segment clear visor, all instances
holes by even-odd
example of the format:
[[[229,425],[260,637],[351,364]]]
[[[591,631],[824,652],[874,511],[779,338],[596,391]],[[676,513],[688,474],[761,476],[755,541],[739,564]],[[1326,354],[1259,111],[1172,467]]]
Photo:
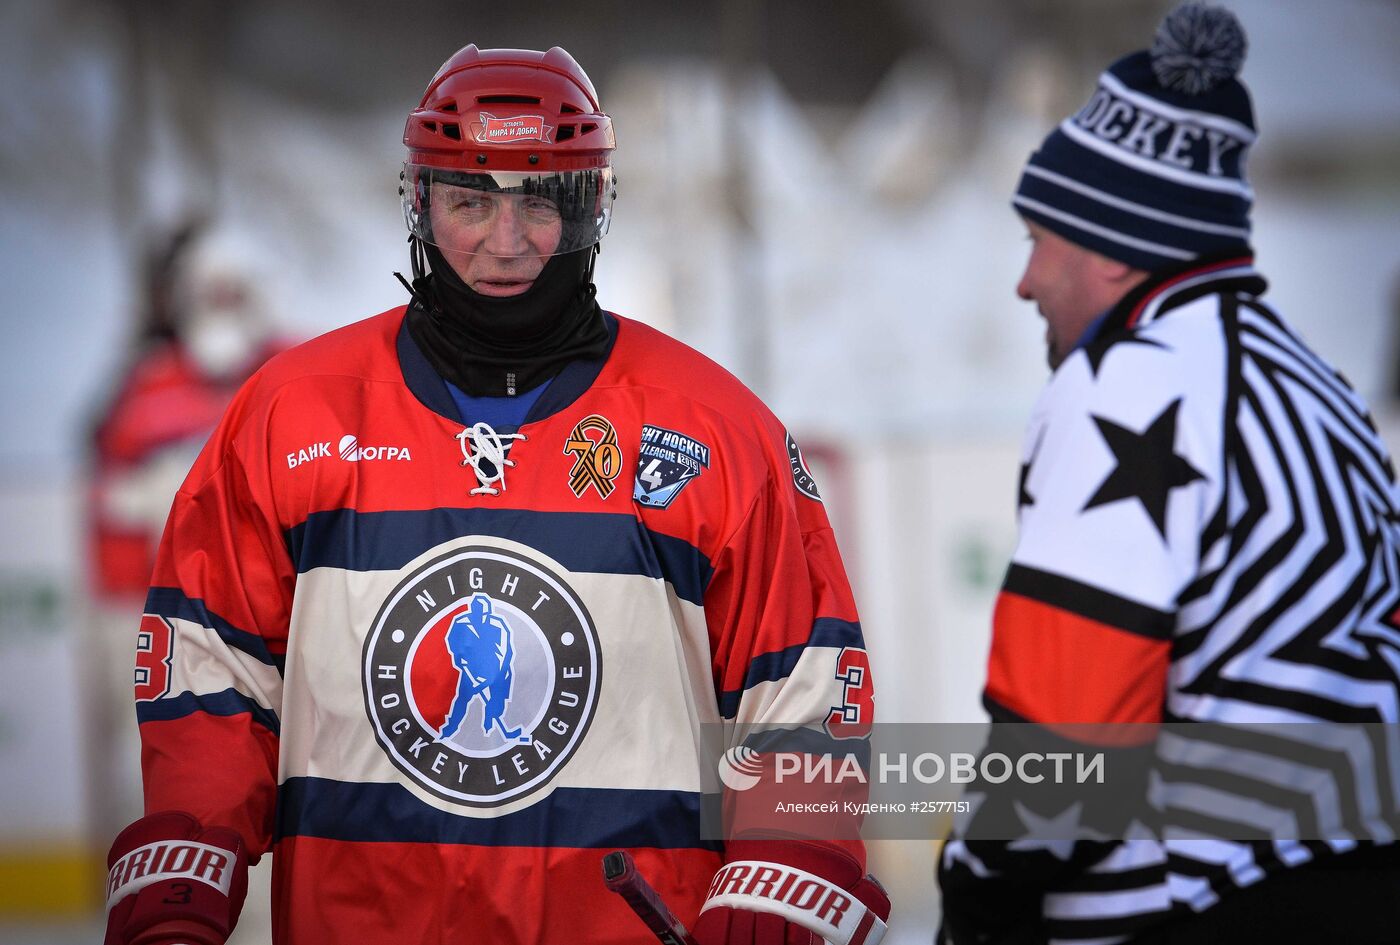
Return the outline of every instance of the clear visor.
[[[614,193],[612,168],[543,173],[507,172],[476,173],[462,170],[448,170],[406,163],[403,208],[409,231],[448,254],[483,255],[502,257],[544,257],[576,251],[596,244],[608,230]]]

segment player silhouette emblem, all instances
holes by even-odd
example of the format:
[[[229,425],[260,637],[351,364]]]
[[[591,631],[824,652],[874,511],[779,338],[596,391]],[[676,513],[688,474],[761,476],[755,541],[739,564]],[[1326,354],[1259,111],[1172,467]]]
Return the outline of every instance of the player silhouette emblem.
[[[511,695],[513,652],[510,629],[504,620],[494,613],[491,599],[482,593],[471,598],[468,611],[454,618],[446,634],[446,645],[459,675],[456,692],[447,720],[439,732],[439,738],[444,740],[455,734],[464,720],[472,700],[480,696],[483,704],[483,731],[489,733],[494,724],[505,738],[514,739],[520,735],[521,728],[507,729],[501,718]]]

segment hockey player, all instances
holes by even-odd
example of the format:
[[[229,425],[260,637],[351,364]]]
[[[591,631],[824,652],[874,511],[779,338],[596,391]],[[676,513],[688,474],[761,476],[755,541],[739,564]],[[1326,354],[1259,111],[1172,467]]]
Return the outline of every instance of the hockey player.
[[[118,836],[110,855],[108,945],[222,944],[239,915],[247,861],[273,854],[274,942],[289,945],[492,942],[644,944],[651,934],[602,883],[601,854],[624,848],[703,944],[876,941],[889,903],[864,871],[860,844],[742,838],[722,845],[701,836],[700,795],[717,771],[700,750],[701,724],[870,721],[871,683],[856,612],[821,501],[795,484],[796,446],[779,422],[729,374],[687,347],[596,304],[592,263],[612,212],[614,131],[586,74],[562,48],[539,52],[466,46],[441,68],[408,118],[402,187],[415,273],[410,304],[340,329],[275,358],[242,389],[174,501],[141,628],[137,689],[148,815]],[[705,892],[722,866],[729,870],[707,905]]]
[[[1079,820],[1088,807],[1019,812],[1025,833],[1015,837],[984,826],[1020,788],[980,790],[982,804],[942,853],[944,940],[957,944],[1004,942],[1393,942],[1400,924],[1400,847],[1395,846],[1396,793],[1379,740],[1362,739],[1318,770],[1323,745],[1340,746],[1332,723],[1400,722],[1400,504],[1392,464],[1360,397],[1261,300],[1266,284],[1253,267],[1245,157],[1256,139],[1250,97],[1237,76],[1246,42],[1238,21],[1225,10],[1190,3],[1167,16],[1152,46],[1110,65],[1085,107],[1050,134],[1026,166],[1013,201],[1031,236],[1030,258],[1016,291],[1045,317],[1052,374],[1024,439],[1017,546],[997,604],[985,704],[996,723],[1124,723],[1113,738],[1155,737],[1160,722],[1180,723],[1146,744],[1152,769],[1143,820],[1112,836]],[[1252,738],[1239,723],[1298,723]],[[994,740],[1030,725],[992,725]]]

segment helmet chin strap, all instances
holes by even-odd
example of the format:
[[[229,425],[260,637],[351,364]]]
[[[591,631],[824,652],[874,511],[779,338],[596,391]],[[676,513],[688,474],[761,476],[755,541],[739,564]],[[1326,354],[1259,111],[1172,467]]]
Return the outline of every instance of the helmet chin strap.
[[[423,241],[417,236],[410,234],[409,239],[412,270],[415,282],[420,279],[425,278],[427,274],[426,254]]]
[[[584,282],[589,284],[593,283],[593,279],[596,260],[601,251],[601,241],[593,244],[591,253],[589,257],[585,271]]]
[[[427,285],[428,271],[424,246],[422,240],[411,232],[408,238],[411,268],[413,278],[411,283],[397,270],[393,274],[417,304],[426,311],[432,312],[436,307],[433,296]]]

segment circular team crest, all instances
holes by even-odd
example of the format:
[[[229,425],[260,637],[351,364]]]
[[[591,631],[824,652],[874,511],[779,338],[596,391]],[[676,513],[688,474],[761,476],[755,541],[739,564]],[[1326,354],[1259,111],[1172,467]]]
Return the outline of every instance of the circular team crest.
[[[472,807],[493,807],[530,794],[547,784],[575,751],[594,716],[600,679],[601,655],[596,630],[580,599],[562,579],[538,562],[510,550],[491,547],[458,548],[421,565],[400,582],[381,609],[363,646],[363,675],[366,706],[380,745],[400,770],[437,796]]]

